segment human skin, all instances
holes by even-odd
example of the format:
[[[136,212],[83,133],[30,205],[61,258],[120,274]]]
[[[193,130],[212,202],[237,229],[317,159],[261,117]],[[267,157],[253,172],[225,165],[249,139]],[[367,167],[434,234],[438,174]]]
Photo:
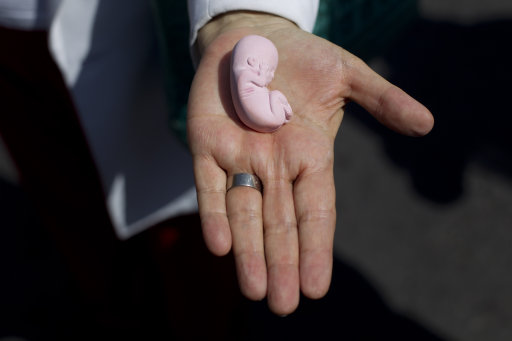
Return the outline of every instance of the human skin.
[[[273,132],[289,121],[292,115],[292,109],[284,95],[278,90],[270,91],[267,87],[273,79],[278,63],[278,54],[277,50],[271,41],[263,37],[255,35],[250,35],[242,38],[234,47],[231,58],[231,93],[234,106],[240,120],[247,126],[259,132]]]
[[[294,311],[299,303],[300,291],[307,297],[316,299],[325,295],[330,285],[333,259],[333,243],[336,215],[333,171],[334,141],[343,117],[343,108],[348,101],[353,100],[361,105],[380,122],[399,133],[414,136],[426,135],[433,127],[433,117],[425,107],[371,70],[363,61],[336,45],[302,30],[290,21],[273,15],[250,12],[231,12],[215,18],[200,30],[197,43],[201,59],[190,90],[187,127],[190,147],[193,158],[199,209],[205,243],[214,255],[224,255],[233,250],[240,289],[248,299],[259,300],[266,297],[270,310],[279,315],[286,315]],[[279,53],[280,65],[269,88],[278,88],[285,94],[294,111],[293,120],[272,133],[264,134],[246,128],[237,121],[230,93],[230,54],[237,41],[251,33],[271,39]],[[256,174],[263,181],[264,195],[252,188],[238,187],[225,191],[228,176],[241,172]]]

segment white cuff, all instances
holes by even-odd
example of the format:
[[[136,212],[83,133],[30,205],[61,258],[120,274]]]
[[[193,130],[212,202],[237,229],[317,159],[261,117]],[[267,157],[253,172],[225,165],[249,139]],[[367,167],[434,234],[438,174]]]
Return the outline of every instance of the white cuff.
[[[49,28],[53,17],[59,5],[61,0],[0,0],[0,25],[3,26],[14,29],[28,30],[47,29]]]
[[[312,32],[315,22],[319,4],[319,0],[188,0],[188,8],[190,23],[190,46],[192,46],[196,39],[198,30],[214,17],[220,14],[231,11],[240,10],[247,10],[263,12],[274,14],[285,18],[292,21],[305,31]]]

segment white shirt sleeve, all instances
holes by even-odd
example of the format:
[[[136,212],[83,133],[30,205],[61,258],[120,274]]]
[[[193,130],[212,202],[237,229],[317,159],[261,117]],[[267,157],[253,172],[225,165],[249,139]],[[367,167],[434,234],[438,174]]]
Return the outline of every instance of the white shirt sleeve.
[[[48,29],[51,23],[53,17],[60,3],[60,0],[0,0],[0,25],[14,29],[30,30],[43,29]]]
[[[319,4],[319,0],[188,0],[188,7],[190,22],[190,46],[192,46],[196,40],[198,31],[202,27],[215,16],[226,12],[238,10],[247,10],[263,12],[274,14],[285,18],[294,22],[302,29],[309,32],[313,31]]]

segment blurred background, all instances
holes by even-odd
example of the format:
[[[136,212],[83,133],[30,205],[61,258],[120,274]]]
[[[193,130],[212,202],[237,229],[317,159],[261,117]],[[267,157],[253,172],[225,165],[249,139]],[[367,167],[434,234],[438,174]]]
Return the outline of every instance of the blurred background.
[[[349,103],[335,149],[335,169],[338,215],[333,282],[329,294],[320,301],[303,300],[297,312],[283,319],[269,313],[264,302],[255,303],[243,301],[233,312],[233,335],[239,339],[317,339],[498,340],[512,340],[512,146],[510,97],[512,73],[512,2],[499,0],[423,0],[419,1],[347,1],[354,8],[341,14],[333,10],[333,2],[325,1],[321,10],[331,15],[331,21],[324,22],[317,29],[352,52],[362,57],[378,72],[426,105],[434,115],[436,122],[433,132],[422,139],[402,137],[379,126],[357,105]],[[63,256],[41,224],[28,198],[19,187],[16,171],[5,149],[0,146],[0,339],[54,340],[60,328],[72,334],[87,325],[89,318],[71,273]],[[138,235],[126,246],[133,262],[137,257],[137,248],[146,246]],[[161,307],[149,302],[145,307],[156,315]],[[150,321],[140,325],[153,326],[163,321]],[[144,258],[137,260],[143,265],[154,260]],[[332,22],[333,18],[343,23],[343,28]],[[130,273],[129,263],[122,274]]]
[[[349,107],[336,146],[336,179],[339,216],[336,243],[336,255],[356,268],[394,311],[398,311],[444,339],[467,340],[512,340],[512,229],[512,137],[508,130],[512,111],[507,100],[510,89],[512,50],[512,3],[504,1],[425,1],[418,2],[419,18],[413,21],[384,52],[373,56],[368,61],[372,67],[426,105],[434,115],[436,123],[431,135],[421,139],[409,139],[386,131],[355,106]]]

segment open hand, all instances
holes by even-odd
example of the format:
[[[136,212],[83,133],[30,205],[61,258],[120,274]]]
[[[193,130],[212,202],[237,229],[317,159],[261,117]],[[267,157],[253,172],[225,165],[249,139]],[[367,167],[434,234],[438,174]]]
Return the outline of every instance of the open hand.
[[[343,117],[343,106],[350,100],[354,100],[365,108],[379,121],[395,131],[410,135],[425,135],[432,128],[433,118],[425,107],[375,73],[362,61],[341,48],[323,39],[303,31],[286,19],[264,14],[234,12],[208,24],[199,35],[202,58],[191,88],[188,112],[188,134],[193,160],[203,234],[208,247],[215,255],[224,255],[233,249],[241,291],[248,298],[258,300],[267,297],[270,309],[280,315],[289,314],[296,309],[301,291],[307,297],[320,298],[327,292],[331,280],[334,232],[336,215],[333,170],[334,140]],[[291,121],[273,133],[258,133],[244,126],[238,119],[231,100],[229,74],[231,50],[238,40],[249,34],[258,34],[270,39],[279,50],[279,65],[269,89],[278,89],[286,96],[294,112]],[[239,172],[255,174],[262,180],[264,188],[263,194],[252,188],[238,187],[226,192],[226,183],[229,176]]]

